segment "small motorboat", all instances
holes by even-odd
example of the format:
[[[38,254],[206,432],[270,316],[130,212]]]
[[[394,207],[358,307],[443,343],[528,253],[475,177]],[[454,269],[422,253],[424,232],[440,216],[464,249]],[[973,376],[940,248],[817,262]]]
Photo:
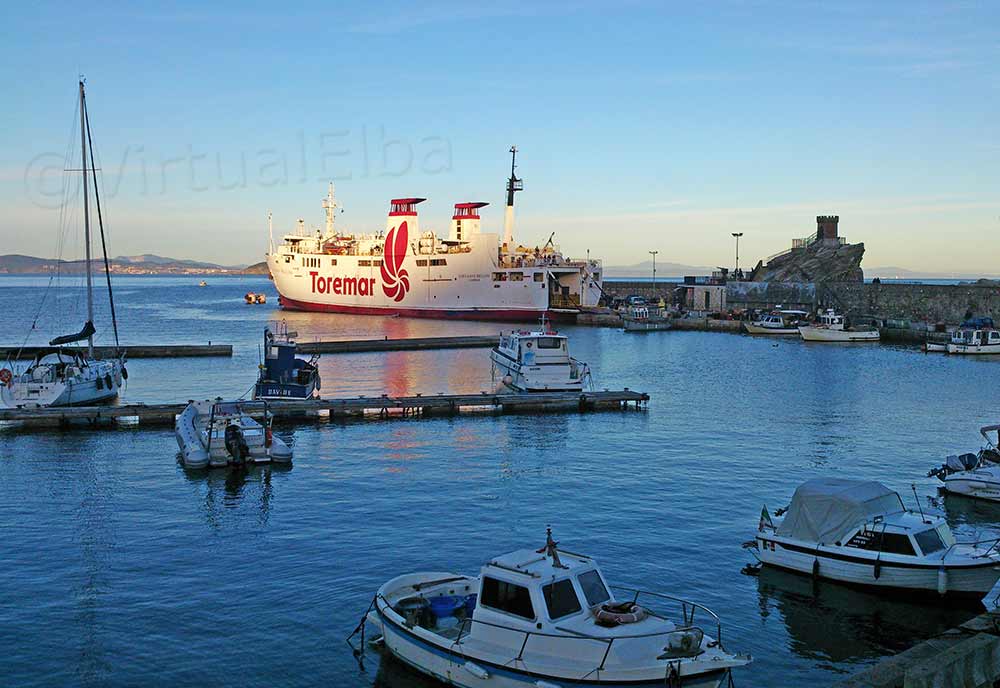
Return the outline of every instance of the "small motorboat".
[[[241,467],[256,463],[287,463],[292,461],[292,450],[285,442],[272,434],[270,413],[266,401],[227,401],[217,400],[191,401],[175,421],[175,433],[184,465],[190,468],[221,467],[233,466]],[[261,423],[255,420],[254,413],[263,419]]]
[[[799,336],[799,321],[803,321],[808,314],[804,311],[796,310],[779,310],[764,315],[752,321],[746,321],[742,324],[746,332],[753,335],[790,336]]]
[[[200,287],[207,287],[208,285],[208,284],[205,280],[201,280],[198,285]]]
[[[255,293],[255,304],[266,304],[267,301],[265,293]]]
[[[968,453],[948,456],[943,465],[930,471],[927,477],[935,477],[942,481],[944,490],[949,493],[993,501],[1000,501],[1000,425],[991,425],[980,428],[980,434],[985,438],[987,445],[977,453]],[[996,439],[989,437],[991,432],[996,434]]]
[[[512,552],[487,561],[476,576],[434,571],[410,573],[393,578],[379,588],[364,620],[378,631],[390,653],[421,672],[461,688],[499,687],[612,686],[658,687],[675,686],[714,688],[730,678],[731,669],[750,664],[751,656],[730,653],[722,646],[720,617],[702,605],[673,596],[609,586],[595,559],[559,549],[548,531],[545,547]]]
[[[254,399],[307,399],[318,395],[321,385],[318,366],[319,356],[315,355],[308,360],[295,357],[297,332],[289,331],[286,322],[282,321],[264,329],[264,361],[259,366],[259,376],[254,391]]]
[[[834,581],[884,590],[979,601],[991,590],[1000,577],[1000,552],[997,548],[998,539],[958,544],[944,518],[907,510],[898,494],[878,482],[836,478],[816,478],[798,486],[784,516],[773,518],[764,506],[753,545],[758,559],[764,564]]]
[[[877,342],[880,338],[879,329],[872,327],[847,327],[844,316],[836,313],[833,309],[829,309],[825,312],[820,314],[818,321],[812,324],[799,326],[798,330],[802,339],[806,341],[834,343],[865,342]]]
[[[519,392],[583,391],[592,381],[588,366],[569,355],[567,337],[557,333],[543,316],[541,329],[536,331],[520,330],[501,335],[498,345],[491,350],[492,370],[494,382],[498,380],[506,387]]]
[[[672,328],[672,320],[662,308],[649,306],[634,306],[629,308],[622,318],[624,332],[639,332],[668,330]]]
[[[256,303],[256,294],[252,292],[248,292],[244,297],[245,303],[251,305]]]
[[[958,355],[993,355],[1000,354],[1000,330],[992,328],[978,328],[976,329],[962,329],[956,332],[951,341],[947,346],[947,353]]]
[[[923,351],[926,353],[947,353],[948,344],[939,342],[928,341],[923,344]]]

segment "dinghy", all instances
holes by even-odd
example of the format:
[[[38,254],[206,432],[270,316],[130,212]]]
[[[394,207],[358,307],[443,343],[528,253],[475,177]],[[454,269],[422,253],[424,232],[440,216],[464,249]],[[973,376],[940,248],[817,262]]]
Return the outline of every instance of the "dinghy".
[[[379,631],[389,652],[421,672],[460,688],[585,686],[594,688],[612,686],[714,688],[730,677],[730,670],[750,664],[750,656],[730,653],[722,646],[720,618],[702,605],[673,596],[611,587],[593,558],[559,549],[549,533],[544,548],[520,550],[489,560],[476,576],[433,571],[403,574],[379,587],[365,620]]]
[[[286,443],[272,434],[270,423],[271,419],[267,403],[263,401],[225,401],[218,400],[192,401],[175,420],[175,433],[184,465],[190,468],[245,466],[249,464],[270,462],[287,463],[292,461],[292,451]],[[262,422],[258,422],[251,414],[262,416]]]
[[[980,434],[985,438],[987,445],[977,453],[969,453],[948,456],[944,464],[928,473],[928,477],[935,477],[942,481],[944,490],[949,493],[992,501],[1000,501],[1000,445],[1000,425],[993,425],[980,428]],[[991,432],[998,434],[996,441],[989,436]]]
[[[898,494],[878,482],[835,478],[817,478],[806,482],[798,487],[783,518],[772,518],[765,507],[762,512],[755,541],[756,555],[763,564],[840,582],[883,590],[980,601],[1000,578],[1000,553],[997,539],[958,544],[944,518],[907,510]]]

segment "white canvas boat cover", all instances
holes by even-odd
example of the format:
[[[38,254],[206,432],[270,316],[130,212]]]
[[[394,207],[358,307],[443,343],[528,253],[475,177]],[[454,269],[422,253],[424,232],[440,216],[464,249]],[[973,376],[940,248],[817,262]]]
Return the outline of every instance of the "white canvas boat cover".
[[[839,541],[860,524],[874,516],[903,511],[903,505],[897,494],[878,482],[835,478],[816,478],[803,483],[796,490],[784,519],[777,529],[777,535],[822,544],[831,544]]]

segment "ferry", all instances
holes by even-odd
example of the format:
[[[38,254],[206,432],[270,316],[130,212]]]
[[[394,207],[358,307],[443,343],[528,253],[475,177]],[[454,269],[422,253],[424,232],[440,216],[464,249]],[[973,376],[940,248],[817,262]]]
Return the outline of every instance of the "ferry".
[[[308,230],[300,219],[297,230],[275,243],[272,231],[267,260],[269,271],[279,293],[279,303],[283,309],[396,316],[505,321],[537,321],[542,314],[558,320],[577,312],[580,307],[596,306],[602,295],[602,266],[600,260],[576,260],[565,258],[551,238],[541,246],[514,245],[514,193],[523,189],[523,181],[515,176],[516,147],[512,147],[511,175],[508,181],[503,235],[481,231],[480,211],[488,202],[456,202],[447,239],[420,228],[417,206],[427,199],[414,197],[392,199],[384,232],[361,234],[345,233],[335,226],[336,201],[332,182],[323,203],[326,217],[325,229]]]

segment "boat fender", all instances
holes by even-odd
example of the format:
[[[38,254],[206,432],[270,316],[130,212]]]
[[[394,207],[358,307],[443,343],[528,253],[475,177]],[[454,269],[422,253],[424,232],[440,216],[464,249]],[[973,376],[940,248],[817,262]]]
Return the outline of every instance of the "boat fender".
[[[812,574],[813,578],[819,578],[820,564],[818,558],[814,558],[812,569]]]
[[[265,428],[265,446],[269,448],[272,446],[273,440],[273,436],[272,431],[270,426]]]
[[[938,569],[937,584],[937,591],[940,595],[944,595],[947,591],[948,587],[947,576],[947,571],[943,566]]]
[[[11,370],[5,368],[0,371],[0,382],[4,385],[9,386],[13,378]]]
[[[471,662],[467,662],[462,666],[466,671],[475,677],[484,680],[488,679],[490,675],[487,671],[478,665]]]
[[[122,366],[121,371],[121,375],[124,380],[128,380],[128,373],[127,368],[124,367],[126,366]]]
[[[110,374],[106,374],[104,380],[105,384],[108,389],[113,389],[113,387],[112,378]]]
[[[99,376],[97,376],[95,380],[97,390],[103,390],[104,386],[103,379]]]
[[[874,576],[875,580],[879,580],[881,573],[881,563],[878,559],[874,565]]]

